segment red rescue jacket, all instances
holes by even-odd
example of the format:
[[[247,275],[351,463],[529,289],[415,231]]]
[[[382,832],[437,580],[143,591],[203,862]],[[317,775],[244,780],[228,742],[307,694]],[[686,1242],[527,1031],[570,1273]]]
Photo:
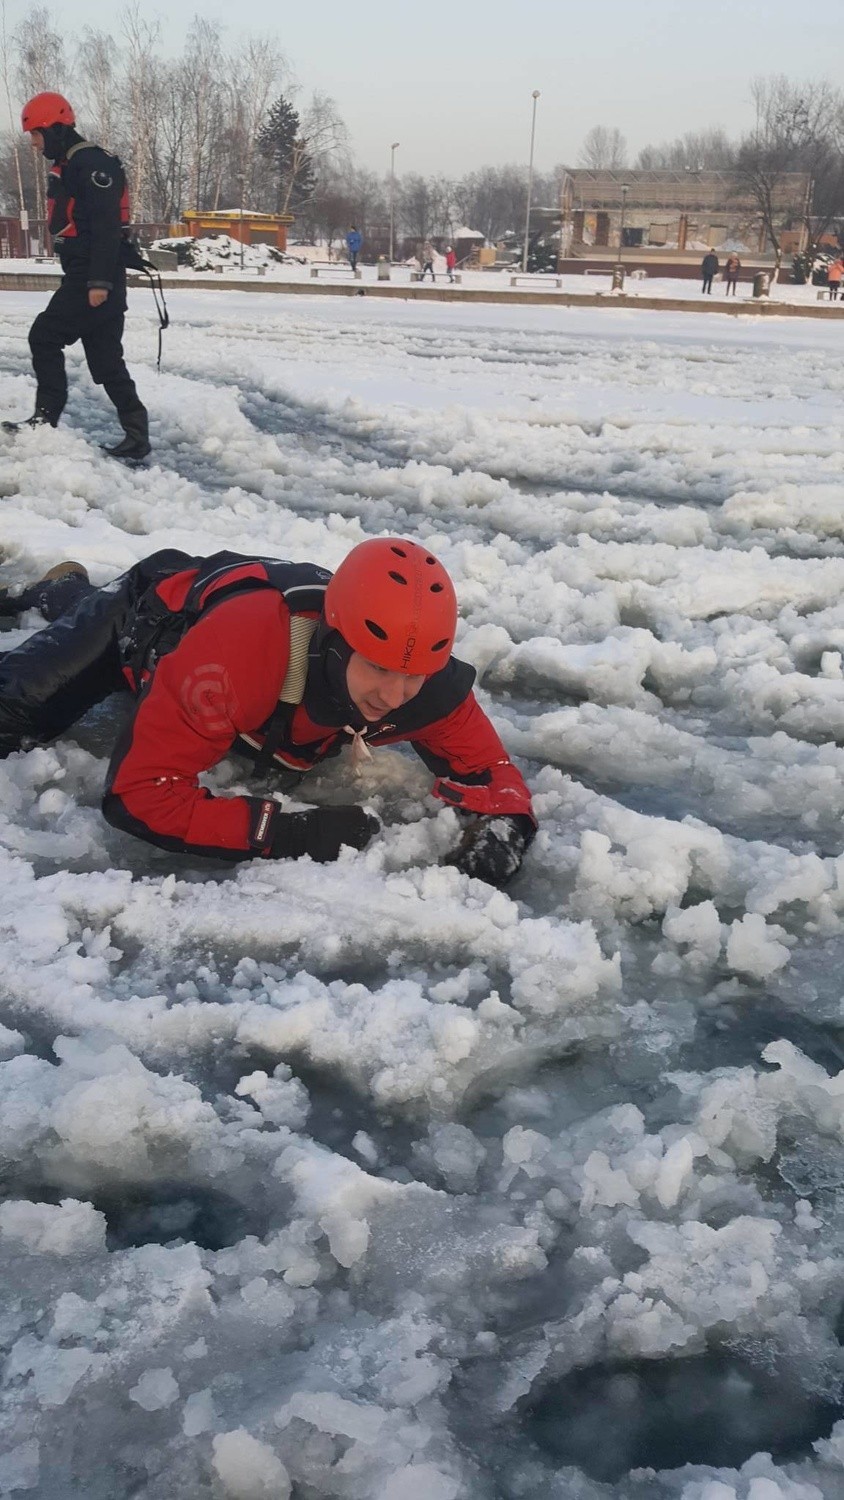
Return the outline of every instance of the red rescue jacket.
[[[241,859],[270,851],[254,838],[264,797],[214,797],[198,779],[233,749],[254,757],[260,754],[288,667],[292,612],[318,620],[329,573],[314,566],[221,554],[167,577],[156,585],[138,611],[139,627],[125,655],[127,680],[138,694],[138,702],[111,759],[103,808],[108,821],[162,847]],[[364,731],[371,746],[409,742],[436,776],[433,793],[464,810],[488,814],[533,814],[529,791],[472,691],[475,670],[452,657],[443,669],[427,678],[419,694],[377,723],[367,725],[331,682],[329,657],[333,635],[320,625],[311,643],[305,695],[286,725],[272,761],[282,769],[304,773],[351,742],[350,728]]]

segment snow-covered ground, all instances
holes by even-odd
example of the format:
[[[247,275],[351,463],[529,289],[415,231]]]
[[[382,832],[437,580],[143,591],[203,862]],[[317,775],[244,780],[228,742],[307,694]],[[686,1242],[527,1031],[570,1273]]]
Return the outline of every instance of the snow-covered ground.
[[[376,265],[360,264],[360,281],[354,281],[345,259],[326,265],[326,250],[311,246],[290,248],[290,260],[280,263],[266,246],[244,246],[242,270],[239,243],[226,235],[197,242],[198,266],[182,266],[177,273],[163,273],[168,288],[174,278],[204,276],[216,286],[222,280],[263,280],[292,285],[313,284],[311,269],[314,264],[322,284],[353,285],[362,291],[378,282]],[[540,274],[523,277],[519,267],[460,271],[461,281],[452,292],[480,294],[503,291],[514,296],[538,292],[550,296],[611,296],[612,266],[607,264],[606,271],[564,275]],[[702,297],[700,279],[656,276],[637,260],[635,250],[624,251],[625,278],[624,295],[629,298],[680,299],[710,304],[727,303],[725,282],[716,277],[712,296]],[[785,279],[788,273],[784,267],[781,281],[771,289],[769,299],[788,304],[837,306],[828,302],[826,291],[812,285],[794,285]],[[0,272],[24,272],[28,274],[57,274],[57,263],[7,259],[0,262]],[[416,261],[391,267],[390,286],[411,286],[413,273],[419,270]],[[440,257],[435,264],[436,281],[432,289],[440,294],[450,294],[444,259]],[[753,302],[751,279],[739,281],[737,293],[728,303]],[[510,284],[513,274],[518,278],[515,288]],[[428,277],[424,284],[431,292],[432,284]],[[340,254],[335,244],[333,255]]]
[[[795,318],[754,323],[661,313],[175,294],[160,377],[149,300],[133,292],[126,351],[152,415],[154,463],[130,473],[98,452],[115,422],[73,353],[68,421],[0,445],[0,582],[14,586],[71,555],[103,582],[155,547],[256,550],[335,565],[361,537],[396,531],[426,537],[456,578],[462,613],[458,652],[479,668],[480,694],[534,789],[542,832],[507,894],[439,865],[457,830],[413,754],[384,749],[362,774],[336,762],[304,791],[316,802],[357,797],[381,810],[385,826],[370,848],[331,867],[282,862],[225,869],[156,852],[105,825],[97,804],[122,705],[109,702],[61,742],[0,763],[0,1149],[2,1153],[0,1493],[52,1500],[670,1500],[840,1500],[844,1495],[844,855],[844,443],[840,330]],[[0,296],[0,402],[10,415],[32,409],[26,330],[41,296]],[[246,767],[232,760],[212,778],[220,790],[244,784]],[[4,638],[11,645],[39,621],[30,616]]]

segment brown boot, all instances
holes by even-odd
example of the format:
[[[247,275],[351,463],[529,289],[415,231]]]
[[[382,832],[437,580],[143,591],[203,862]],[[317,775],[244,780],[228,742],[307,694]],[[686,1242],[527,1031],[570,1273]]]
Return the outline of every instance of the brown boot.
[[[86,594],[92,590],[86,568],[76,561],[66,561],[53,566],[36,582],[15,596],[6,595],[0,602],[0,616],[7,617],[20,614],[29,609],[37,609],[49,623],[75,607]]]
[[[67,561],[58,564],[47,571],[38,581],[19,592],[11,593],[6,589],[0,587],[0,618],[14,617],[30,609],[38,609],[48,621],[54,619],[77,602],[79,596],[77,589],[84,593],[89,582],[87,570],[82,564],[75,561]],[[55,587],[62,580],[68,580],[62,587]],[[79,585],[72,584],[71,579],[79,579]]]
[[[69,560],[58,564],[49,570],[38,580],[38,584],[48,583],[70,575],[76,575],[81,577],[88,583],[89,577],[86,567],[75,561]]]

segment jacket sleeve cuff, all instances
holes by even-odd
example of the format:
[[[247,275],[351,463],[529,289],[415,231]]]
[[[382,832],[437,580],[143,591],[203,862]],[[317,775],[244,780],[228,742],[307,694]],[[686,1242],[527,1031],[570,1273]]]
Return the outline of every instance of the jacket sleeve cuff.
[[[279,804],[273,799],[257,799],[250,799],[249,834],[249,847],[253,854],[260,856],[268,856],[271,852],[276,825],[280,809]]]
[[[105,281],[88,281],[87,286],[88,290],[99,289],[110,291],[113,289],[113,283]]]

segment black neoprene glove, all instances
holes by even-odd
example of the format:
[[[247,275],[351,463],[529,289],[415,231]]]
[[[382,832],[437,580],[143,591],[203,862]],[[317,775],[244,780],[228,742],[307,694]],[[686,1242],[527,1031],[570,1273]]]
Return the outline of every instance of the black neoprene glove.
[[[536,829],[531,817],[520,814],[509,816],[503,815],[479,817],[467,826],[457,847],[443,862],[456,867],[464,873],[498,887],[506,885],[519,870],[525,853],[535,837]]]
[[[336,806],[288,814],[282,813],[275,802],[262,806],[270,812],[265,824],[258,823],[253,831],[260,835],[252,847],[272,858],[298,858],[306,854],[318,862],[336,861],[343,845],[362,850],[381,826],[376,818],[357,805]]]

